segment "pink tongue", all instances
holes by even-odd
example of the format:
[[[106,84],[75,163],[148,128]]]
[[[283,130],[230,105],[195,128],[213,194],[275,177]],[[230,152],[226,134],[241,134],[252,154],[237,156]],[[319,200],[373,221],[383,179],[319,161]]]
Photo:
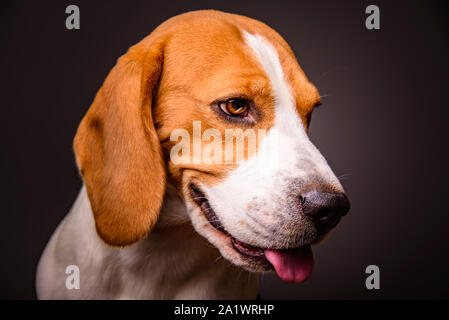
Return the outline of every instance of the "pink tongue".
[[[314,263],[311,247],[309,245],[302,247],[283,251],[275,250],[265,250],[265,255],[267,259],[274,267],[279,277],[284,281],[296,283],[300,283],[308,279],[312,272]]]

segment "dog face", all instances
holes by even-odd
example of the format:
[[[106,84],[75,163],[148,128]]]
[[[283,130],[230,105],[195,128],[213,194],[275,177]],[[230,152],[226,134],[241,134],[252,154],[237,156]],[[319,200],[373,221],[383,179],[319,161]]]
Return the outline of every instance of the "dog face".
[[[339,182],[320,153],[308,138],[307,131],[313,109],[320,101],[318,91],[308,80],[287,44],[274,30],[259,22],[245,17],[212,11],[201,11],[185,14],[168,20],[121,58],[106,80],[81,124],[75,139],[75,153],[90,199],[100,237],[111,245],[128,245],[147,235],[156,222],[163,197],[166,177],[176,186],[186,205],[188,216],[175,217],[169,224],[185,223],[188,218],[196,230],[218,248],[223,256],[233,263],[251,271],[268,271],[274,269],[286,281],[301,282],[310,275],[313,265],[310,245],[322,239],[349,209],[349,203]],[[236,143],[243,142],[243,159],[239,156]],[[177,149],[182,142],[183,159],[179,162]]]

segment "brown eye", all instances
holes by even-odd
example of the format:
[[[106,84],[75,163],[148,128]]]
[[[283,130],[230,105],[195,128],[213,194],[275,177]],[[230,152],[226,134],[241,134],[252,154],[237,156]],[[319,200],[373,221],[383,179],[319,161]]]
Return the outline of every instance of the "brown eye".
[[[230,99],[219,103],[219,105],[220,109],[225,113],[232,116],[243,116],[247,110],[248,108],[248,101],[244,99]]]

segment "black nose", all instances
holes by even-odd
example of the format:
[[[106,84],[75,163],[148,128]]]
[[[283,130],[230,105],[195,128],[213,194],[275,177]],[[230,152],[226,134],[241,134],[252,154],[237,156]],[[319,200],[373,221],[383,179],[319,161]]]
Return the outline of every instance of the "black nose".
[[[313,191],[308,193],[307,193],[300,196],[303,214],[311,218],[315,226],[320,233],[325,233],[334,227],[339,221],[342,216],[346,215],[350,208],[350,203],[346,195],[342,193],[336,193]]]

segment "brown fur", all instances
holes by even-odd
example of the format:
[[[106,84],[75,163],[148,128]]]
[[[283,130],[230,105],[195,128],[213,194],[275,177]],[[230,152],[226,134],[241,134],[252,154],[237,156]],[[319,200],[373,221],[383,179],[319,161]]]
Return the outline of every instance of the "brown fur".
[[[179,127],[192,132],[192,122],[200,119],[203,131],[208,128],[220,128],[223,138],[225,128],[245,128],[238,124],[227,122],[211,110],[210,105],[216,99],[235,94],[242,94],[254,100],[260,111],[260,119],[251,127],[269,129],[274,123],[274,104],[269,80],[254,59],[248,59],[251,50],[244,47],[241,30],[264,35],[277,49],[287,78],[297,101],[298,112],[306,125],[308,116],[319,99],[318,91],[307,79],[286,42],[273,30],[261,22],[245,17],[213,11],[198,11],[181,15],[168,20],[119,59],[116,66],[111,70],[88,112],[79,127],[74,143],[77,162],[84,181],[94,214],[98,234],[106,243],[116,246],[123,246],[131,244],[146,236],[157,221],[165,190],[166,170],[164,162],[168,163],[169,177],[187,199],[187,183],[193,179],[198,179],[210,184],[222,179],[236,164],[220,165],[173,165],[167,156],[175,142],[170,141],[170,132]]]
[[[74,147],[77,162],[85,184],[95,218],[97,231],[101,238],[110,245],[121,246],[133,243],[146,235],[156,222],[165,190],[165,170],[159,141],[152,122],[152,93],[158,81],[162,68],[162,57],[161,44],[150,40],[139,43],[118,60],[117,64],[111,71],[97,94],[93,103],[80,125],[74,141]]]

